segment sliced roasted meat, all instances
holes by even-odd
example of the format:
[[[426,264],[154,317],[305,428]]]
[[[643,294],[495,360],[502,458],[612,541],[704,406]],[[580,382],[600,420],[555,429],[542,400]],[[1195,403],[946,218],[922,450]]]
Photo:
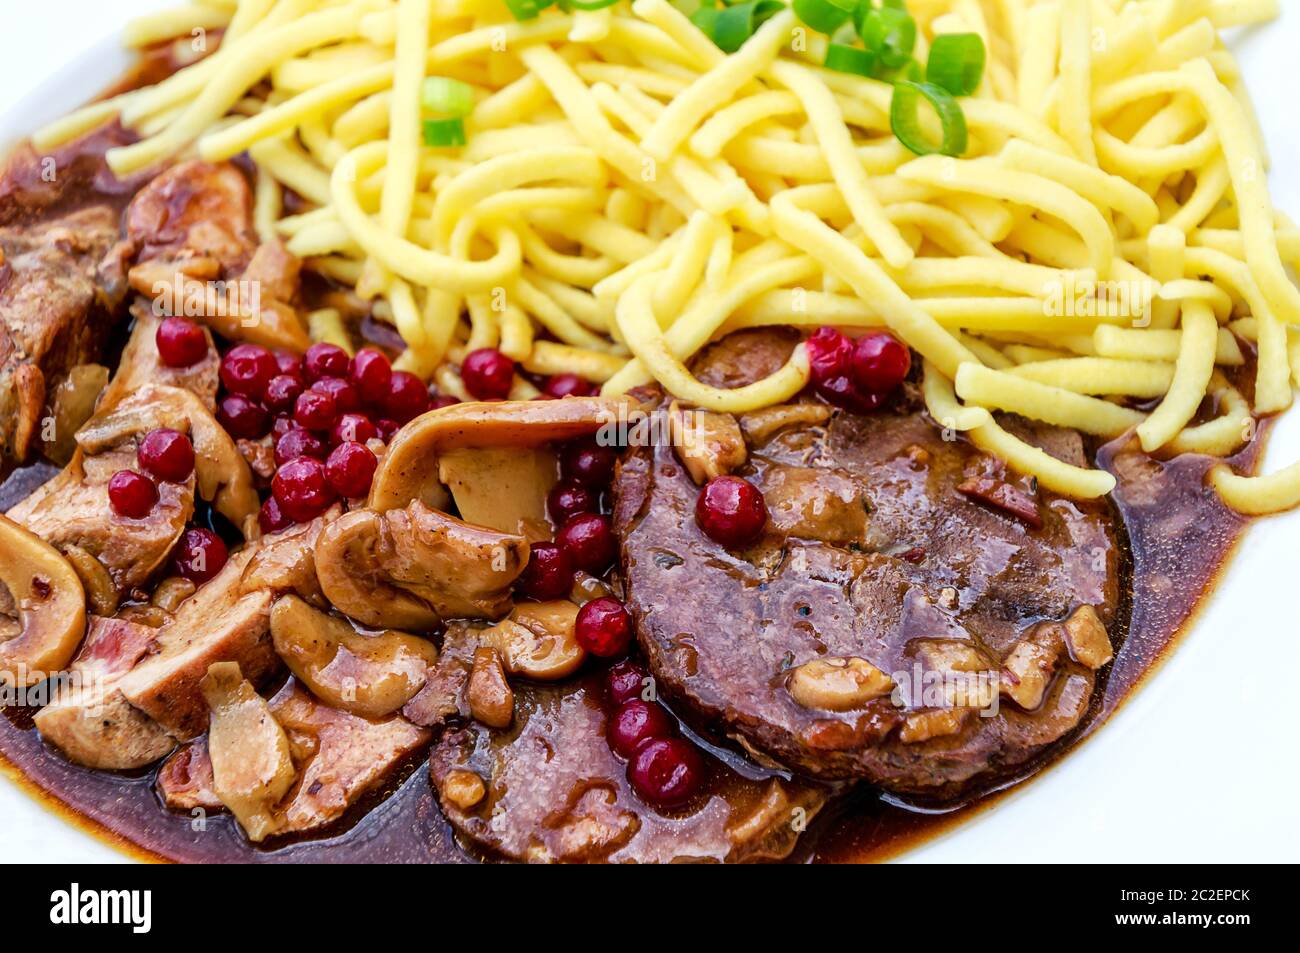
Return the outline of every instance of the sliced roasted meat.
[[[115,373],[98,406],[99,413],[107,412],[146,385],[159,385],[187,390],[200,399],[209,412],[214,412],[219,381],[220,358],[209,334],[209,351],[205,358],[188,367],[172,368],[162,362],[157,347],[157,332],[162,320],[145,304],[138,302],[131,308],[133,320],[132,333],[124,349]]]
[[[1109,655],[1098,648],[1095,627],[1078,625],[1091,647],[1080,654],[1053,650],[1038,690],[1010,693],[996,709],[999,684],[1017,684],[1004,670],[1033,660],[1039,623],[1057,625],[1086,605],[1103,633],[1115,616],[1119,553],[1110,510],[1042,493],[959,440],[945,440],[908,390],[892,406],[868,417],[839,414],[827,422],[756,430],[748,464],[736,472],[765,491],[770,517],[764,535],[750,548],[731,552],[700,532],[693,517],[699,490],[668,445],[638,449],[624,462],[616,481],[615,524],[622,541],[622,571],[639,638],[659,686],[701,730],[715,729],[779,764],[825,778],[863,778],[895,790],[943,798],[979,777],[1011,770],[1078,725],[1090,699],[1097,663]],[[736,383],[779,367],[791,341],[782,335],[742,334],[726,340],[704,356],[697,370],[706,381]],[[998,480],[1035,499],[1042,528],[1008,507],[968,498],[972,478]],[[1007,421],[1021,433],[1073,465],[1086,465],[1078,435]],[[966,653],[933,652],[934,641],[967,649]],[[946,686],[936,699],[922,689],[935,679]]]
[[[77,441],[90,461],[107,449],[133,445],[154,429],[165,428],[188,434],[194,447],[196,490],[201,498],[208,501],[249,539],[258,536],[257,517],[260,503],[251,472],[236,444],[207,409],[200,397],[185,389],[147,383],[107,411],[97,414],[77,433]]]
[[[326,526],[315,549],[316,572],[326,597],[336,608],[365,625],[416,632],[433,630],[443,618],[471,617],[498,618],[510,609],[510,588],[528,562],[529,546],[525,538],[474,526],[429,508],[417,500],[405,508],[379,513],[369,509],[353,511]]]
[[[268,618],[273,596],[266,590],[244,594],[240,580],[253,551],[249,548],[234,554],[219,574],[178,606],[170,621],[157,628],[115,619],[93,618],[87,640],[68,671],[74,676],[34,718],[41,736],[77,762],[91,766],[122,769],[140,767],[166,754],[180,740],[189,740],[207,729],[208,709],[198,685],[212,664],[226,661],[237,662],[243,675],[258,685],[281,666],[271,643]]]
[[[725,762],[708,755],[709,779],[703,791],[681,810],[663,814],[642,801],[627,783],[625,763],[613,754],[606,739],[606,711],[597,674],[553,684],[514,683],[514,714],[508,730],[494,730],[472,720],[450,727],[432,749],[429,769],[444,812],[469,846],[496,857],[527,862],[587,862],[754,861],[784,858],[827,798],[827,788],[757,771],[745,777]],[[438,678],[449,694],[445,710],[469,714],[468,689],[482,632],[454,624],[445,639]]]
[[[0,457],[26,458],[42,438],[40,423],[54,391],[73,368],[99,359],[115,324],[120,318],[126,290],[124,264],[128,246],[119,243],[118,218],[112,207],[93,205],[59,218],[30,225],[0,228]]]
[[[342,514],[341,506],[336,505],[309,523],[298,524],[262,539],[245,572],[242,584],[246,592],[267,589],[278,595],[292,593],[318,608],[328,608],[329,604],[322,592],[316,569],[315,550],[324,527]]]
[[[339,821],[348,809],[391,777],[412,754],[428,743],[430,733],[397,716],[371,720],[331,708],[317,701],[292,678],[267,705],[289,742],[294,772],[292,787],[270,810],[275,833],[284,834],[317,831]],[[157,788],[166,806],[179,810],[219,810],[225,806],[217,793],[208,736],[203,736],[177,750],[158,770]]]
[[[178,164],[159,174],[137,193],[127,209],[125,221],[128,236],[139,248],[139,260],[183,261],[192,258],[212,258],[227,272],[236,273],[246,267],[256,245],[256,236],[252,224],[252,195],[244,176],[234,165],[191,161]]]
[[[159,483],[159,501],[143,519],[120,517],[111,507],[107,485],[116,471],[137,469],[135,439],[127,439],[121,444],[90,456],[79,451],[64,470],[7,513],[10,518],[65,553],[75,550],[90,556],[104,568],[111,583],[110,600],[119,600],[127,593],[152,579],[165,562],[194,512],[194,478],[184,483]],[[98,574],[93,566],[81,576],[88,590],[96,588]],[[111,611],[112,605],[99,610]]]

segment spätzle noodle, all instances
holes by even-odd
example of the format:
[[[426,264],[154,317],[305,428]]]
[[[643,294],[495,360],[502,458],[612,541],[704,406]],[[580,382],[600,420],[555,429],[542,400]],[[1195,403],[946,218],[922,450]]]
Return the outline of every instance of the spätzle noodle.
[[[959,101],[970,143],[962,156],[914,156],[893,133],[890,83],[824,67],[828,41],[781,7],[728,56],[671,0],[623,0],[598,10],[548,8],[517,21],[502,0],[222,0],[149,15],[127,28],[128,44],[220,29],[220,46],[160,83],[90,105],[35,134],[36,148],[49,151],[115,117],[140,137],[106,156],[122,176],[186,155],[219,162],[246,152],[257,166],[254,218],[262,240],[282,239],[312,272],[355,290],[407,343],[398,365],[463,396],[456,362],[472,349],[497,346],[530,374],[578,373],[612,395],[655,381],[685,403],[742,413],[794,397],[810,378],[803,347],[773,376],[735,391],[707,387],[688,371],[692,355],[728,331],[775,325],[890,330],[923,358],[922,394],[933,419],[1058,492],[1091,499],[1111,491],[1109,474],[1068,466],[1010,435],[991,412],[1011,412],[1108,438],[1131,432],[1147,452],[1231,455],[1247,441],[1256,415],[1288,408],[1300,367],[1300,293],[1285,269],[1300,263],[1300,232],[1270,204],[1260,129],[1218,31],[1276,16],[1276,0],[912,0],[920,62],[939,33],[976,32],[989,53],[981,83]],[[1211,479],[1231,507],[1253,514],[1300,504],[1300,470],[1254,480],[1219,467]],[[422,85],[433,76],[455,82],[466,105],[463,146],[427,145]],[[1257,349],[1253,412],[1232,378]],[[339,314],[321,311],[311,321],[317,340],[343,337]],[[927,113],[915,121],[937,143],[940,123]],[[515,396],[534,391],[519,377]]]

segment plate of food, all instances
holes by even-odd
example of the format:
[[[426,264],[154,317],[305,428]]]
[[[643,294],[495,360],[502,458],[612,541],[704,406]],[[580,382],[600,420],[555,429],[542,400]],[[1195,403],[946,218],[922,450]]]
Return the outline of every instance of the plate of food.
[[[1299,760],[1277,674],[1299,662],[1283,609],[1300,479],[1290,407],[1300,372],[1300,234],[1283,211],[1299,186],[1274,79],[1298,28],[1271,0],[749,0],[209,0],[104,17],[112,43],[75,58],[0,121],[11,148],[0,172],[0,753],[4,843],[41,845],[47,856],[193,862],[824,862],[1294,856],[1296,825],[1257,792],[1294,788]]]

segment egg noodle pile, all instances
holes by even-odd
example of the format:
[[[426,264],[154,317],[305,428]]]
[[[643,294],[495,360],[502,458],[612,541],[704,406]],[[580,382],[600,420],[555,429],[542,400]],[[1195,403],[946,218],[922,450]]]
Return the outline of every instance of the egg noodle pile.
[[[934,419],[1060,493],[1092,499],[1114,488],[1110,474],[1068,466],[1000,429],[989,411],[1008,411],[1109,439],[1134,429],[1144,450],[1230,456],[1252,437],[1254,416],[1288,408],[1300,369],[1300,294],[1285,268],[1300,259],[1300,231],[1273,209],[1266,188],[1266,152],[1236,64],[1219,31],[1276,16],[1275,0],[910,0],[918,61],[940,33],[978,33],[988,52],[980,88],[961,101],[970,140],[961,157],[913,154],[890,131],[891,83],[823,67],[829,41],[782,5],[730,56],[688,18],[695,1],[625,0],[598,10],[543,9],[520,21],[502,0],[209,0],[132,23],[127,37],[135,46],[222,28],[220,49],[160,83],[91,106],[37,134],[37,148],[50,148],[116,115],[142,139],[107,155],[119,175],[187,154],[221,161],[249,151],[258,168],[255,216],[262,239],[280,238],[313,269],[352,288],[398,329],[408,346],[399,365],[464,398],[456,367],[470,349],[497,347],[531,373],[578,372],[614,395],[654,380],[698,407],[738,413],[790,399],[809,382],[804,347],[772,377],[733,391],[706,386],[684,365],[704,344],[733,329],[770,325],[887,328],[924,357],[924,395]],[[462,146],[425,146],[421,87],[428,76],[461,81],[474,91]],[[1221,464],[1211,477],[1228,504],[1246,513],[1273,511],[1300,503],[1300,466],[1263,478],[1240,477]],[[1229,378],[1245,362],[1239,340],[1258,345],[1252,407]],[[1218,416],[1193,425],[1208,397]],[[284,189],[305,201],[285,215]],[[537,393],[520,377],[512,397]]]

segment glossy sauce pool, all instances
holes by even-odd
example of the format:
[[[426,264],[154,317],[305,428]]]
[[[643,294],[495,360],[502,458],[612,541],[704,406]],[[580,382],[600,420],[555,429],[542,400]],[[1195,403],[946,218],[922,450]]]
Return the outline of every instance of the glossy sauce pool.
[[[867,791],[850,795],[826,812],[805,836],[791,862],[865,862],[890,858],[996,804],[1000,794],[1036,775],[1103,724],[1168,652],[1212,588],[1248,522],[1225,508],[1203,481],[1212,460],[1191,455],[1161,463],[1113,444],[1100,449],[1097,462],[1117,475],[1120,482],[1113,498],[1126,538],[1120,622],[1112,636],[1118,644],[1114,662],[1101,674],[1089,713],[1078,731],[1049,754],[980,796],[942,807],[911,805]],[[471,862],[475,859],[459,848],[435,801],[423,757],[415,758],[383,789],[352,810],[331,836],[311,838],[263,849],[250,845],[229,815],[182,815],[164,810],[153,788],[154,768],[131,775],[92,771],[74,765],[43,745],[31,722],[32,709],[10,709],[0,716],[0,769],[44,803],[91,833],[143,859],[189,862]],[[1252,471],[1264,441],[1262,434],[1231,462],[1239,472]]]

